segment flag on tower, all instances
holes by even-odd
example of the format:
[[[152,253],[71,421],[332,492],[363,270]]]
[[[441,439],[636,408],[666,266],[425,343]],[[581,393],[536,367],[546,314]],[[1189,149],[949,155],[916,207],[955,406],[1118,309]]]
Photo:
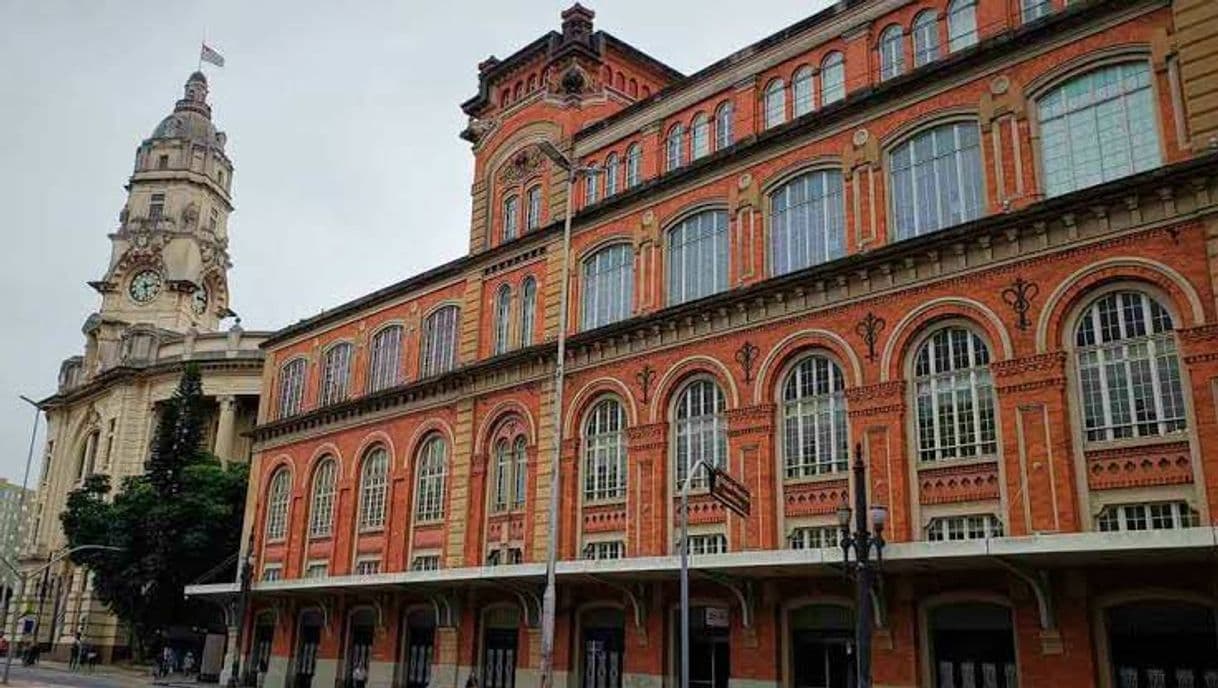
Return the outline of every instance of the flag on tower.
[[[213,49],[203,43],[201,49],[200,58],[200,62],[207,62],[218,67],[223,67],[225,62],[223,56]]]

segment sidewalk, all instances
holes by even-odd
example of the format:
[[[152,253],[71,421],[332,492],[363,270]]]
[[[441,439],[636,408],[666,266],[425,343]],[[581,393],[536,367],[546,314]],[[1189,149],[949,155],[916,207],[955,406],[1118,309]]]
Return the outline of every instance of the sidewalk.
[[[148,680],[152,678],[151,669],[123,664],[99,664],[92,670],[83,667],[72,673],[83,675],[101,675],[109,677],[122,677],[126,678]],[[48,659],[40,659],[35,666],[42,668],[65,672],[70,672],[69,663]]]

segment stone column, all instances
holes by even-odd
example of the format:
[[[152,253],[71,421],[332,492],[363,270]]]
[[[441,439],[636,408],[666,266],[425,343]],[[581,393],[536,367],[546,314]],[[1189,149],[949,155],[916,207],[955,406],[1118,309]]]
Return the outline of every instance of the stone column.
[[[226,465],[232,453],[235,436],[235,427],[236,397],[232,395],[222,395],[217,397],[219,408],[219,418],[213,453]]]

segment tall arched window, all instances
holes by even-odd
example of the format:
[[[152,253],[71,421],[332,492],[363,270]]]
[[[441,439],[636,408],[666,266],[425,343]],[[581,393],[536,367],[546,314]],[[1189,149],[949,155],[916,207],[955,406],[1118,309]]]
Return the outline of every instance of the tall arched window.
[[[444,517],[445,485],[447,464],[446,460],[447,444],[439,435],[434,435],[423,444],[419,452],[416,467],[415,519],[419,522],[438,521]]]
[[[332,531],[337,464],[333,458],[327,456],[320,460],[314,473],[311,502],[309,535],[314,538],[330,536]]]
[[[939,57],[939,35],[936,14],[932,11],[928,10],[917,15],[913,23],[912,33],[914,56],[914,67],[920,67],[933,61]]]
[[[519,200],[516,195],[511,195],[506,197],[503,203],[502,234],[502,241],[506,242],[515,238],[518,233]]]
[[[281,369],[280,375],[278,409],[280,418],[288,417],[297,414],[302,410],[306,368],[306,361],[302,358],[296,358],[285,364]]]
[[[766,129],[782,124],[786,119],[786,96],[785,85],[782,79],[774,79],[766,86],[764,98],[764,120]]]
[[[508,350],[510,341],[511,307],[512,295],[510,285],[504,284],[496,291],[494,318],[494,337],[493,354],[501,354]]]
[[[881,80],[890,79],[905,73],[904,43],[904,34],[902,28],[896,24],[885,29],[880,38],[879,44],[880,72]]]
[[[527,277],[523,282],[521,288],[520,345],[525,348],[533,343],[535,324],[536,302],[536,280],[532,277]]]
[[[1147,62],[1132,62],[1099,68],[1071,79],[1055,88],[1037,102],[1041,132],[1042,161],[1045,173],[1045,191],[1048,196],[1055,196],[1102,183],[1157,167],[1162,163],[1149,66]]]
[[[666,141],[666,170],[670,172],[677,169],[682,166],[684,159],[683,151],[684,133],[684,127],[679,123],[672,126],[668,133]]]
[[[1021,13],[1023,22],[1028,23],[1047,16],[1052,12],[1053,8],[1052,0],[1021,0]]]
[[[905,239],[972,220],[980,216],[983,209],[983,185],[979,128],[975,122],[942,125],[919,133],[893,150],[890,155],[891,174],[892,217],[896,240]]]
[[[785,472],[786,478],[800,478],[847,470],[848,461],[848,440],[843,375],[835,362],[821,355],[814,355],[801,360],[789,373],[784,386],[783,399],[783,439]]]
[[[710,118],[704,113],[699,113],[693,118],[691,133],[691,158],[695,160],[707,155],[710,151]]]
[[[425,319],[421,355],[421,376],[426,377],[443,373],[454,367],[455,361],[457,327],[459,319],[459,309],[455,306],[444,306],[431,314]]]
[[[525,438],[521,435],[512,440],[507,438],[500,439],[495,446],[495,456],[493,506],[494,511],[501,512],[506,510],[523,508],[526,500],[527,488],[527,446]]]
[[[269,484],[265,525],[265,536],[268,541],[278,541],[286,538],[291,481],[290,472],[286,467],[281,467],[273,474]]]
[[[687,385],[680,393],[674,411],[675,453],[674,457],[675,477],[678,487],[682,485],[691,469],[698,461],[703,460],[714,467],[726,467],[727,450],[726,437],[725,401],[722,391],[716,382],[708,379],[698,379]],[[690,481],[691,486],[705,486],[705,471],[701,471]]]
[[[323,356],[323,371],[320,404],[324,406],[346,400],[348,393],[348,385],[350,377],[350,365],[354,346],[348,342],[341,342],[328,349]]]
[[[1186,420],[1179,359],[1171,315],[1154,298],[1143,292],[1121,291],[1105,295],[1088,305],[1078,321],[1076,341],[1085,431],[1087,441],[1104,441],[1135,437],[1160,436],[1185,430]]]
[[[519,509],[523,508],[526,502],[527,490],[527,444],[524,436],[517,436],[513,446],[514,461],[513,474],[514,481],[513,496],[513,507]]]
[[[531,187],[526,193],[527,204],[526,229],[530,230],[539,228],[541,221],[542,191],[540,185]]]
[[[797,70],[793,77],[792,84],[793,113],[796,118],[809,113],[815,108],[812,67],[804,66]]]
[[[727,230],[728,220],[726,211],[714,210],[698,213],[683,220],[667,232],[668,287],[667,302],[673,305],[700,298],[727,290],[728,251]]]
[[[844,256],[844,220],[842,175],[837,169],[805,173],[788,182],[773,192],[770,199],[771,204],[770,225],[772,273],[780,275]]]
[[[844,60],[842,53],[838,52],[831,52],[823,59],[821,71],[822,105],[826,105],[844,99],[846,94]]]
[[[584,501],[592,502],[625,498],[626,476],[625,411],[617,399],[607,398],[596,403],[586,420],[584,442]]]
[[[630,316],[632,307],[634,251],[631,245],[623,243],[602,248],[583,261],[581,329],[586,330],[592,329],[625,319]]]
[[[592,205],[598,201],[598,197],[600,181],[600,176],[598,168],[594,167],[596,164],[594,161],[589,163],[590,166],[585,178],[585,205]]]
[[[954,0],[949,4],[947,12],[949,51],[953,52],[977,44],[978,38],[976,15],[976,0]]]
[[[612,153],[605,159],[605,197],[614,196],[618,192],[619,176],[619,159],[617,153]]]
[[[628,189],[638,185],[641,181],[642,150],[639,144],[635,143],[628,147],[626,157],[626,185]]]
[[[980,337],[963,327],[954,326],[940,329],[927,338],[916,354],[914,369],[917,415],[918,457],[925,462],[957,458],[992,455],[997,453],[994,394],[988,365],[990,360],[988,349]]]
[[[402,325],[392,325],[380,329],[372,338],[370,348],[369,375],[369,391],[374,392],[392,387],[401,381],[401,349],[403,330]]]
[[[360,531],[376,530],[385,526],[387,494],[388,452],[382,447],[376,447],[365,454],[361,471],[358,525]]]
[[[728,147],[732,145],[734,141],[734,107],[732,101],[725,101],[717,107],[715,118],[715,149],[720,150]]]

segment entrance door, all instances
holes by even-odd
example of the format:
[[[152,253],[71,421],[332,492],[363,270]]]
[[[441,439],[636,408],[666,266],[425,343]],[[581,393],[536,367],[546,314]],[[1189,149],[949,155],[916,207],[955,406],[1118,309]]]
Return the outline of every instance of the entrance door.
[[[1018,684],[1016,674],[1013,627],[1009,608],[997,604],[979,603],[946,604],[930,611],[929,620],[933,657],[932,669],[936,688],[958,688],[970,686],[989,688],[1016,688]]]
[[[1145,602],[1110,608],[1106,613],[1109,638],[1110,656],[1113,685],[1119,688],[1207,688],[1218,685],[1218,639],[1215,634],[1214,610],[1200,605],[1169,602]]]
[[[483,688],[514,688],[517,650],[517,628],[486,628],[484,636],[483,676]]]
[[[622,665],[624,653],[624,619],[621,611],[616,609],[596,609],[585,613],[581,619],[582,635],[582,655],[581,659],[582,675],[582,688],[622,688]]]
[[[361,667],[364,671],[366,676],[370,665],[371,651],[376,619],[374,610],[368,609],[361,609],[351,615],[350,629],[345,676],[345,685],[353,685],[353,673],[356,667]]]
[[[315,611],[308,611],[301,614],[300,627],[300,632],[298,640],[295,667],[295,675],[293,685],[297,688],[311,688],[313,677],[316,671],[317,653],[321,636],[321,620],[320,613]]]
[[[242,685],[251,684],[250,677],[255,676],[262,670],[263,664],[269,662],[274,632],[274,623],[261,617],[255,626],[252,645],[249,659],[244,668],[246,680]]]
[[[793,609],[790,613],[789,621],[791,632],[790,663],[794,688],[845,688],[849,685],[852,659],[853,627],[853,616],[851,608],[833,604],[816,604]]]
[[[690,607],[690,614],[690,675],[689,684],[691,688],[727,688],[730,674],[729,609],[721,607]],[[674,662],[676,669],[673,673],[680,680],[680,624],[679,609],[674,617],[674,632],[672,636],[675,640]]]
[[[403,653],[403,661],[405,676],[403,682],[406,688],[426,688],[430,681],[434,652],[435,630],[431,615],[426,612],[415,611],[408,615],[406,622],[407,631]]]

